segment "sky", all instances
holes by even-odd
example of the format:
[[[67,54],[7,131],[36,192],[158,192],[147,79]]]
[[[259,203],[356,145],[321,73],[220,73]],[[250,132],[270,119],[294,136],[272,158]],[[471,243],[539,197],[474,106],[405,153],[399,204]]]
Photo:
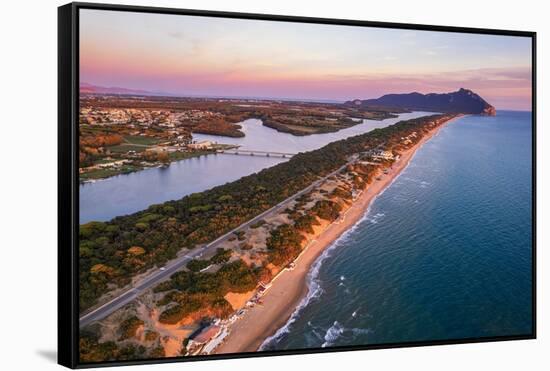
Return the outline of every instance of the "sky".
[[[219,18],[81,9],[80,20],[80,82],[99,86],[146,90],[184,96],[211,96],[341,100],[376,98],[389,93],[439,93],[455,91],[462,87],[473,90],[498,109],[531,109],[531,39],[525,37],[391,29],[365,27]]]

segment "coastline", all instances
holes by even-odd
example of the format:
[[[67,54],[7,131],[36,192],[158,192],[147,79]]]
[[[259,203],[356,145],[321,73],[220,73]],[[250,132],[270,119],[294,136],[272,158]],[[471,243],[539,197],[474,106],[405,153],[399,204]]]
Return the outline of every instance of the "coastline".
[[[309,292],[308,277],[313,266],[324,252],[337,241],[337,239],[361,220],[367,212],[373,200],[387,188],[401,173],[409,164],[417,150],[438,133],[440,129],[455,119],[462,116],[457,116],[434,128],[412,147],[401,153],[399,159],[392,165],[387,174],[379,173],[379,179],[370,184],[344,213],[345,216],[330,224],[314,239],[307,246],[296,261],[296,267],[290,271],[286,270],[275,279],[271,287],[262,297],[263,305],[258,305],[246,311],[239,320],[229,326],[230,332],[213,353],[217,354],[249,352],[257,351],[264,342],[275,334],[290,321],[293,315],[302,305]]]
[[[217,153],[214,151],[205,150],[188,153],[183,156],[177,153],[174,153],[167,163],[155,162],[145,165],[142,164],[138,165],[128,165],[124,168],[111,168],[102,171],[111,173],[103,175],[97,175],[93,177],[83,177],[82,175],[87,173],[79,174],[79,183],[80,185],[98,182],[99,181],[103,181],[122,175],[126,175],[147,170],[168,167],[173,163],[191,159],[198,157],[211,155]]]

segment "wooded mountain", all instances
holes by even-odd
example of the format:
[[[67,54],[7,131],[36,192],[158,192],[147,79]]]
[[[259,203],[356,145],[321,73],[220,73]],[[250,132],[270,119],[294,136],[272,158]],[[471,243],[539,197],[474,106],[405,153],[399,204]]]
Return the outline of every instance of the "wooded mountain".
[[[477,94],[468,89],[460,88],[458,91],[440,94],[435,93],[423,94],[416,92],[405,94],[388,94],[376,99],[346,101],[344,105],[373,109],[379,108],[390,109],[404,109],[416,111],[423,111],[447,113],[459,113],[488,115],[492,116],[496,114],[496,109]]]

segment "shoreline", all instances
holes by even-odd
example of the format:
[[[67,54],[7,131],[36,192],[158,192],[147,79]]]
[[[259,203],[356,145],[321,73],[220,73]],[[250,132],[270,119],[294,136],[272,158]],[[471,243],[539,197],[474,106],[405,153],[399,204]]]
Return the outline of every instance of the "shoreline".
[[[199,157],[211,155],[217,153],[214,151],[198,151],[195,153],[189,153],[191,155],[180,158],[170,158],[167,163],[156,162],[152,162],[147,165],[132,165],[132,169],[126,169],[110,168],[114,173],[104,176],[92,177],[90,178],[82,177],[82,174],[79,174],[79,185],[95,183],[101,181],[105,181],[114,178],[118,176],[127,175],[135,173],[152,169],[167,168],[173,163],[181,161],[193,159]]]
[[[308,279],[312,269],[321,256],[333,246],[341,236],[362,220],[367,213],[374,199],[390,186],[393,182],[409,164],[417,151],[446,125],[461,116],[457,116],[434,128],[412,147],[401,153],[399,159],[392,165],[387,174],[378,174],[379,180],[374,180],[344,212],[342,217],[325,227],[317,237],[312,240],[295,261],[296,265],[293,270],[282,272],[272,284],[271,288],[262,296],[263,305],[251,308],[244,313],[241,319],[228,326],[230,332],[213,353],[218,354],[250,352],[258,351],[265,341],[277,335],[279,331],[288,325],[294,315],[307,305],[307,300],[315,295],[310,295],[310,283]]]

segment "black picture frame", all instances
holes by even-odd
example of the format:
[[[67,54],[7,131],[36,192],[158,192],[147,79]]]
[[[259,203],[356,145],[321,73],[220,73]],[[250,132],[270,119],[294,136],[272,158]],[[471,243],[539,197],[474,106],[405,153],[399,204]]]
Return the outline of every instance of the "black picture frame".
[[[58,7],[58,363],[69,368],[80,368],[194,361],[330,352],[423,346],[536,339],[536,211],[536,77],[536,32],[457,27],[335,19],[259,14],[181,9],[77,2]],[[152,359],[133,361],[111,361],[89,364],[80,363],[78,353],[79,332],[78,287],[78,235],[79,221],[78,142],[79,87],[79,9],[87,9],[149,13],[204,16],[215,18],[228,18],[339,25],[400,29],[435,31],[492,35],[520,36],[530,38],[532,43],[532,227],[532,333],[519,336],[504,336],[428,341],[419,341],[395,344],[382,344],[256,352],[201,356]]]

